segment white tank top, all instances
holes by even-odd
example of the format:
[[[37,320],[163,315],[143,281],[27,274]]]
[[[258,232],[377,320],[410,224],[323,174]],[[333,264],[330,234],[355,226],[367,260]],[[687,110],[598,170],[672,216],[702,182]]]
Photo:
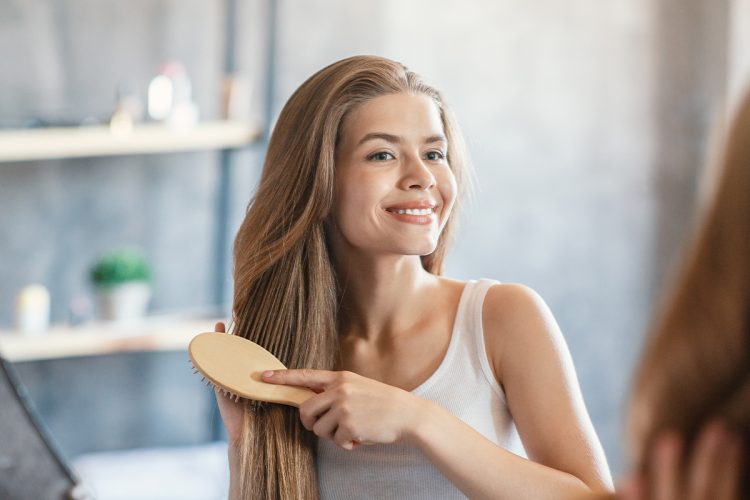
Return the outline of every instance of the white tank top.
[[[460,298],[449,347],[439,367],[425,382],[411,392],[416,396],[435,402],[469,425],[497,445],[518,453],[523,454],[506,402],[504,392],[496,380],[486,354],[482,322],[482,307],[487,290],[496,282],[486,279],[467,282]],[[457,499],[466,497],[425,458],[417,447],[401,444],[362,446],[353,451],[345,451],[326,439],[319,439],[317,449],[317,471],[321,500],[382,499]]]

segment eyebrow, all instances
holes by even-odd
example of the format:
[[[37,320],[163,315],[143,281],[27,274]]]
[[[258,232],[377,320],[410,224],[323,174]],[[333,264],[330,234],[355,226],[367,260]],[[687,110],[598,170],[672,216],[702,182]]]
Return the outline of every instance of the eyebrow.
[[[380,139],[396,144],[400,143],[402,139],[398,136],[391,134],[379,132],[375,132],[373,133],[368,133],[359,141],[358,146],[366,142],[371,140]],[[424,139],[424,144],[429,144],[437,142],[447,142],[446,136],[442,135],[434,135],[428,137]]]

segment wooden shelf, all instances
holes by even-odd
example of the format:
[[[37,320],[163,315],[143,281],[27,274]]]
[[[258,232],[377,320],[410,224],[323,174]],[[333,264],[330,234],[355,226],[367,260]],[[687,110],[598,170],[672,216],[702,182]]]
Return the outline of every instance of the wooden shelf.
[[[188,129],[177,129],[168,127],[162,124],[142,124],[134,126],[131,131],[114,133],[107,125],[82,127],[0,130],[0,162],[41,160],[120,155],[165,153],[213,149],[235,148],[251,144],[260,136],[260,128],[249,123],[237,121],[216,121],[202,123]]]
[[[176,351],[186,350],[191,339],[199,333],[213,330],[216,320],[205,319],[189,320],[176,320],[172,318],[148,318],[136,323],[123,323],[97,322],[78,327],[59,326],[50,328],[47,332],[35,335],[26,335],[13,331],[0,331],[0,355],[13,362],[110,354],[127,352]]]

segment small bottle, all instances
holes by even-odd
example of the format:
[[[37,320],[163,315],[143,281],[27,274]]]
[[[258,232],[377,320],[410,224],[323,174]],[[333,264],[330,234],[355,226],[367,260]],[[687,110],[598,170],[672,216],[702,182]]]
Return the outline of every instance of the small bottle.
[[[50,309],[50,295],[48,291],[44,286],[37,284],[33,284],[25,287],[18,293],[16,301],[16,327],[21,333],[28,334],[38,334],[44,332],[49,328]]]
[[[172,110],[174,99],[174,84],[172,78],[167,74],[168,66],[163,66],[159,74],[152,79],[148,87],[147,104],[148,114],[151,119],[155,121],[162,121],[166,120]]]
[[[124,80],[118,83],[116,105],[109,124],[112,135],[124,136],[132,132],[134,124],[143,120],[143,107],[135,84],[129,80]]]
[[[148,113],[152,120],[164,122],[172,128],[185,129],[190,128],[197,124],[199,116],[198,107],[192,100],[192,87],[185,68],[180,62],[170,62],[162,66],[160,74],[151,81],[148,91]]]

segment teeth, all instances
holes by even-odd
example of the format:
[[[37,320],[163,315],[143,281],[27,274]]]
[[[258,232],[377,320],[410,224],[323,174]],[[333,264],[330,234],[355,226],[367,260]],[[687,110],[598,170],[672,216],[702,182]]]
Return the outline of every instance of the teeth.
[[[423,209],[392,209],[391,211],[395,213],[401,214],[414,215],[419,215],[423,216],[425,215],[429,215],[433,213],[433,208],[425,208]]]

